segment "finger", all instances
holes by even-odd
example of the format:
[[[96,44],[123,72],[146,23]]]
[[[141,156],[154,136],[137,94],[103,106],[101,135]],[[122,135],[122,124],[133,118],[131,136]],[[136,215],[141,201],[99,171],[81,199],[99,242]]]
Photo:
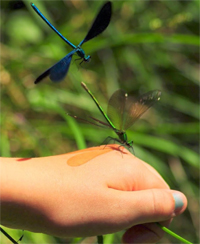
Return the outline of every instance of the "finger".
[[[118,228],[112,231],[117,231],[121,229],[126,229],[139,224],[155,222],[159,222],[163,221],[168,220],[181,213],[184,211],[187,205],[187,200],[185,196],[180,192],[170,190],[152,189],[150,190],[145,190],[134,192],[126,192],[120,191],[112,192],[110,202],[112,202],[112,206],[106,205],[109,212],[105,218],[107,217],[107,221],[112,223],[113,223],[113,228]],[[115,224],[118,223],[118,225]]]
[[[155,223],[149,223],[147,224],[143,224],[134,226],[127,230],[124,234],[122,238],[122,242],[123,244],[127,244],[132,243],[130,244],[139,243],[156,243],[163,237],[164,233],[164,231]]]

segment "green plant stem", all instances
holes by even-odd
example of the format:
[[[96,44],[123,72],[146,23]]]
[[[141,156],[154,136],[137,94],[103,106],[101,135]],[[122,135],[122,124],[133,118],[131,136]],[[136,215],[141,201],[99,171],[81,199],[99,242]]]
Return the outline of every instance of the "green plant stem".
[[[175,238],[179,240],[184,243],[189,244],[194,244],[190,242],[178,235],[167,228],[163,226],[159,223],[156,223],[161,229]]]
[[[97,243],[99,244],[103,244],[103,235],[99,235],[101,236],[97,236]]]
[[[14,244],[18,244],[18,242],[13,239],[4,229],[0,227],[0,231]]]

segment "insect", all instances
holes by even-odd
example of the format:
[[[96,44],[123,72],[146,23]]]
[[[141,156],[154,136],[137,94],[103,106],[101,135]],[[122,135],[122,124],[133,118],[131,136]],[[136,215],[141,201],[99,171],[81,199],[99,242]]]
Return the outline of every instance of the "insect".
[[[69,116],[87,123],[106,128],[110,128],[117,134],[118,138],[110,138],[118,142],[122,145],[127,146],[129,149],[133,149],[133,141],[128,140],[127,133],[126,135],[126,130],[132,126],[139,118],[145,112],[158,101],[160,100],[161,94],[161,90],[153,90],[140,96],[136,99],[129,97],[125,91],[120,89],[114,92],[108,102],[107,115],[104,111],[92,93],[83,82],[81,84],[82,86],[90,96],[93,100],[104,117],[106,122],[101,121],[95,118],[91,117],[92,121],[86,120],[73,115],[68,114]]]
[[[40,11],[35,5],[34,3],[30,3],[32,7],[38,15],[55,31],[66,43],[74,49],[69,53],[62,59],[44,72],[36,79],[34,83],[36,84],[43,80],[45,77],[49,76],[50,80],[54,82],[59,82],[64,79],[68,71],[72,58],[73,54],[77,53],[77,54],[82,60],[82,62],[87,62],[91,59],[91,55],[86,55],[84,51],[81,47],[84,43],[90,40],[98,35],[104,31],[107,27],[109,25],[112,13],[112,5],[110,1],[107,1],[102,7],[96,17],[92,25],[84,39],[76,46],[63,36],[47,19]]]

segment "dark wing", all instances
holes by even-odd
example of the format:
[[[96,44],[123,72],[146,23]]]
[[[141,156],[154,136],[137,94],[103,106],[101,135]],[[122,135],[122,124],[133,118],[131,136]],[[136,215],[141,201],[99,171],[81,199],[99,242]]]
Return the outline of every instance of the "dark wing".
[[[73,54],[77,51],[73,50],[62,59],[47,70],[40,75],[35,81],[34,83],[36,84],[42,81],[45,77],[49,76],[52,81],[55,82],[60,82],[66,75],[68,71],[71,60],[73,55]]]
[[[155,90],[151,91],[142,95],[135,100],[133,97],[128,97],[128,98],[126,102],[125,110],[124,115],[125,113],[125,120],[123,126],[123,130],[126,130],[134,124],[134,122],[138,120],[142,114],[143,114],[151,107],[157,102],[160,100],[161,95],[161,91],[159,90]]]
[[[49,74],[50,79],[54,82],[59,82],[63,80],[67,73],[70,65],[73,54],[77,51],[75,50],[73,50],[62,59],[53,66],[50,69],[50,76]]]
[[[50,71],[51,68],[50,68],[44,72],[38,77],[37,78],[34,82],[36,84],[42,81],[43,79],[49,75]]]
[[[106,29],[109,24],[111,18],[112,12],[112,5],[110,1],[107,1],[102,7],[95,19],[91,27],[86,36],[83,40],[79,45],[81,46],[84,43],[88,41],[101,33]]]
[[[109,118],[114,125],[118,130],[122,130],[125,118],[125,110],[127,97],[127,93],[123,90],[119,89],[120,90],[115,91],[111,97],[110,98],[108,103],[107,114]]]

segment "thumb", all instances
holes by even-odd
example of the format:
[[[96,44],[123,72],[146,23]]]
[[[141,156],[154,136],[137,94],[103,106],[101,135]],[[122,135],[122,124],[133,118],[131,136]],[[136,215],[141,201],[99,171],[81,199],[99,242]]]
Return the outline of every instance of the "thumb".
[[[115,203],[116,203],[112,209],[113,211],[114,222],[119,223],[116,225],[122,229],[126,229],[132,226],[145,223],[158,222],[168,220],[183,212],[187,205],[187,200],[185,196],[181,192],[165,189],[146,189],[148,190],[134,191],[129,192],[125,191],[114,191],[110,196]]]
[[[169,224],[171,218],[183,212],[187,205],[187,200],[185,196],[180,192],[171,190],[151,189],[142,191],[134,192],[130,199],[130,203],[126,202],[127,206],[130,211],[130,218],[128,217],[129,226],[126,226],[129,228],[124,234],[122,238],[122,243],[155,243],[159,241],[162,237],[164,233],[159,226],[153,223],[165,220],[164,224]],[[122,196],[126,199],[127,196]],[[140,224],[144,222],[146,224]]]
[[[122,243],[126,244],[131,243],[138,243],[136,244],[143,243],[156,243],[163,237],[164,233],[159,226],[155,223],[148,223],[146,224],[141,224],[133,226],[127,230],[124,234],[122,238]],[[169,199],[169,202],[165,202],[166,198],[163,199],[163,212],[162,210],[162,206],[161,208],[160,203],[158,203],[158,207],[154,213],[158,213],[155,215],[158,215],[158,219],[163,218],[167,218],[168,215],[172,217],[182,213],[185,209],[187,205],[187,200],[185,196],[180,192],[176,191],[172,191],[168,190],[167,194],[171,194],[171,198],[170,195],[168,199],[173,198],[171,202]],[[171,220],[169,220],[164,222],[161,224],[168,225],[169,225],[170,221]],[[158,198],[157,197],[158,202],[161,196],[158,192],[156,194]],[[151,222],[155,222],[154,216],[152,216],[153,221]],[[156,204],[156,201],[153,203]],[[166,205],[168,205],[167,209]]]

